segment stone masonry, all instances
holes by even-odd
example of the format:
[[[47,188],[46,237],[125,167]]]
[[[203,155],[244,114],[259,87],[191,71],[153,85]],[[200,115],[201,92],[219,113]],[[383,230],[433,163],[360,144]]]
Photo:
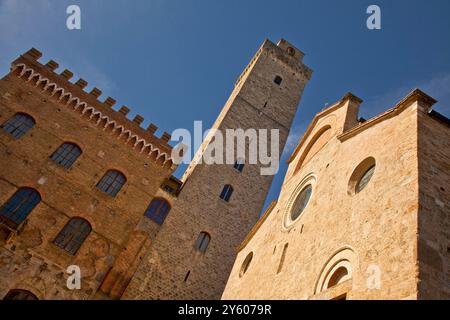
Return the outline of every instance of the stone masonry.
[[[278,201],[273,203],[239,248],[237,257],[222,298],[231,299],[450,299],[450,238],[449,234],[450,212],[450,121],[430,108],[436,101],[419,90],[415,90],[393,108],[367,121],[358,119],[359,98],[349,93],[337,103],[316,115],[289,161],[289,166]],[[298,197],[308,185],[313,188],[310,200],[297,219],[291,219],[291,214],[297,210]],[[374,167],[373,175],[362,190],[355,189],[365,172]]]
[[[100,296],[106,298],[120,296],[127,283],[126,274],[113,274],[118,264],[122,264],[121,270],[132,270],[141,251],[148,246],[152,225],[142,216],[151,200],[163,192],[160,187],[169,178],[176,167],[170,158],[172,148],[167,143],[170,138],[166,133],[160,138],[153,135],[157,127],[151,124],[147,130],[140,127],[143,117],[137,116],[133,121],[125,118],[129,108],[123,107],[118,111],[113,111],[114,99],[108,97],[104,102],[97,100],[101,93],[96,87],[89,93],[83,90],[88,84],[81,78],[74,83],[68,81],[73,73],[66,69],[60,74],[54,73],[59,64],[51,60],[43,66],[38,60],[42,54],[33,48],[13,62],[10,73],[0,80],[0,123],[4,123],[16,113],[21,112],[30,115],[36,122],[35,126],[17,140],[0,128],[0,205],[4,204],[20,187],[30,187],[39,192],[42,200],[16,231],[1,223],[0,256],[0,298],[12,290],[27,290],[40,299],[93,299],[108,273],[108,290]],[[56,236],[71,217],[82,217],[90,223],[92,231],[75,256],[71,255],[53,244]],[[68,141],[76,143],[83,152],[70,169],[64,169],[50,160],[50,155],[63,143]],[[110,169],[120,170],[128,180],[114,199],[96,188],[97,181]],[[66,287],[67,267],[71,265],[77,265],[81,267],[82,289],[71,291]]]
[[[147,254],[122,298],[129,299],[143,298],[158,299],[220,299],[222,292],[235,258],[235,250],[258,219],[273,178],[269,175],[261,175],[260,168],[265,167],[262,163],[248,164],[248,158],[242,172],[237,171],[232,164],[207,164],[198,162],[213,139],[209,135],[203,144],[182,179],[183,187],[173,205],[170,215],[153,242],[153,249]],[[226,129],[279,129],[280,156],[285,143],[304,88],[311,75],[312,71],[302,63],[303,53],[284,40],[276,44],[266,40],[236,83],[235,87],[213,127],[223,132]],[[212,239],[205,253],[196,250],[195,245],[198,235],[202,232],[208,233]],[[218,197],[226,184],[233,186],[234,190],[229,203]]]

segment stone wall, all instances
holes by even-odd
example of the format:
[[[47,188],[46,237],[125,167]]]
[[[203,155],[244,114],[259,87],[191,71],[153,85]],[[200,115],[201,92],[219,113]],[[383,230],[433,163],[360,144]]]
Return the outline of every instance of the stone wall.
[[[0,129],[0,205],[4,204],[20,187],[32,187],[40,193],[42,200],[20,227],[16,237],[0,246],[0,299],[12,289],[29,290],[41,299],[82,299],[93,298],[105,275],[125,248],[153,197],[159,192],[160,185],[169,177],[175,168],[171,163],[158,161],[155,156],[139,152],[137,142],[117,125],[120,124],[143,137],[162,152],[170,153],[170,147],[138,127],[138,122],[126,119],[125,114],[112,110],[112,99],[102,104],[96,100],[97,92],[89,94],[82,91],[83,83],[78,88],[67,80],[71,72],[64,71],[63,75],[54,74],[55,61],[42,66],[36,59],[40,57],[40,53],[33,49],[13,63],[13,71],[0,80],[0,123],[4,123],[17,112],[25,112],[34,118],[37,124],[20,139],[14,139],[5,131]],[[71,217],[82,217],[92,225],[92,231],[77,253],[72,256],[52,243],[56,236]],[[96,188],[96,184],[109,168],[119,170],[126,176],[127,182],[114,199]],[[64,142],[76,143],[82,149],[82,154],[70,169],[65,169],[55,164],[49,157]],[[69,291],[66,286],[66,268],[71,265],[81,266],[82,280],[82,290]],[[55,88],[61,88],[72,95],[65,97]],[[107,122],[114,118],[116,123],[106,126]],[[86,105],[76,108],[81,101],[87,101]],[[93,109],[102,111],[103,120]],[[139,245],[133,255],[138,256]],[[70,99],[80,98],[72,104]],[[38,82],[46,78],[50,80]]]
[[[428,107],[435,102],[417,89],[394,108],[363,123],[358,123],[356,109],[361,101],[349,94],[339,102],[316,116],[301,141],[291,160],[277,204],[267,212],[262,223],[247,238],[241,246],[222,298],[229,299],[418,299],[419,264],[418,259],[419,183],[418,118],[424,105]],[[313,189],[311,199],[299,218],[292,223],[287,217],[295,207],[295,200],[304,187],[310,183]],[[372,160],[375,164],[375,172],[367,185],[360,193],[355,193],[355,177],[360,177]],[[318,133],[331,126],[333,133],[326,145]],[[433,286],[442,286],[443,274],[433,273]],[[314,155],[297,169],[298,160],[305,158],[305,153],[314,149]],[[449,166],[445,159],[435,165],[442,171]],[[320,148],[313,147],[316,137],[320,144]],[[346,270],[342,277],[337,277],[341,270]],[[443,145],[440,152],[449,153]],[[448,249],[440,247],[440,255]],[[434,199],[429,205],[436,207]],[[436,137],[441,143],[446,139]]]
[[[418,134],[419,140],[419,202],[420,206],[419,213],[419,246],[418,250],[419,260],[419,299],[450,299],[450,196],[450,128],[448,119],[437,116],[433,111],[430,115],[423,111],[419,116],[419,130]]]
[[[269,175],[261,175],[260,167],[267,167],[259,161],[255,164],[250,164],[247,156],[245,166],[242,172],[234,169],[233,164],[199,164],[197,161],[211,145],[212,136],[208,136],[183,178],[184,185],[173,206],[172,211],[154,242],[151,250],[136,273],[124,295],[125,299],[145,298],[154,299],[220,299],[222,292],[235,258],[235,250],[258,219],[273,178]],[[225,133],[224,129],[269,129],[279,129],[280,149],[276,152],[281,153],[304,88],[311,75],[311,70],[301,62],[303,54],[282,39],[277,45],[267,40],[258,51],[237,82],[236,86],[213,126]],[[206,253],[202,253],[195,249],[195,243],[200,232],[206,232],[212,237]],[[234,190],[229,202],[220,199],[219,195],[226,184],[232,185]],[[283,79],[280,85],[274,82],[276,75]]]

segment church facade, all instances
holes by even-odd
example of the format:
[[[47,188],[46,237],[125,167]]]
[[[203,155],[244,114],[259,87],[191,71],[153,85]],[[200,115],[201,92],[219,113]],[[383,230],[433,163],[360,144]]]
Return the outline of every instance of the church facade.
[[[450,135],[449,120],[431,109],[436,100],[416,89],[391,109],[369,120],[358,119],[358,109],[362,100],[349,93],[332,106],[318,113],[314,118],[289,161],[289,166],[278,200],[272,204],[238,249],[238,254],[222,299],[394,299],[450,299],[450,285],[449,227],[450,219]]]

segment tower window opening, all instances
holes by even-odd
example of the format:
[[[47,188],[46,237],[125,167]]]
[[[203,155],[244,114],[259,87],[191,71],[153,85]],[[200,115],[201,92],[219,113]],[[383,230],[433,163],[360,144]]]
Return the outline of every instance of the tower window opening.
[[[189,270],[186,274],[184,280],[184,282],[188,282],[187,281],[190,275],[191,271]]]
[[[230,185],[225,185],[223,189],[221,195],[220,193],[220,198],[227,202],[229,202],[233,192],[233,187]]]
[[[280,76],[276,76],[274,79],[274,83],[278,85],[281,85],[282,81],[282,78]]]
[[[236,161],[234,165],[234,169],[235,169],[240,172],[242,172],[244,168],[245,164],[245,161],[243,159],[240,159],[236,160]]]
[[[205,253],[209,245],[210,240],[211,238],[209,234],[205,232],[201,232],[198,237],[195,246],[195,248],[199,251],[203,253]]]

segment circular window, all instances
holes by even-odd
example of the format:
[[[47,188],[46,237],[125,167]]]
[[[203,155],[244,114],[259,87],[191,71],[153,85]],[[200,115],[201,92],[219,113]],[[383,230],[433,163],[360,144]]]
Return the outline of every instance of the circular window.
[[[250,252],[245,259],[242,265],[240,270],[239,277],[242,277],[247,271],[249,267],[253,257],[253,252]]]
[[[296,55],[295,54],[295,49],[291,47],[288,47],[287,50],[288,54],[292,56]]]
[[[284,217],[282,220],[282,230],[287,231],[291,229],[300,218],[306,209],[308,205],[311,200],[315,184],[316,184],[316,178],[314,174],[310,173],[303,178],[292,193],[290,195],[289,199],[286,204],[284,212]]]
[[[291,220],[294,221],[300,216],[308,204],[311,197],[312,191],[312,185],[308,185],[301,191],[298,197],[295,202],[295,203],[291,212]]]
[[[369,157],[360,163],[356,168],[351,176],[349,183],[349,187],[348,194],[352,195],[360,193],[369,183],[374,174],[376,166],[374,157]]]
[[[364,189],[369,182],[373,175],[375,170],[375,165],[371,167],[363,174],[363,175],[357,184],[356,189],[356,193],[358,193]]]

